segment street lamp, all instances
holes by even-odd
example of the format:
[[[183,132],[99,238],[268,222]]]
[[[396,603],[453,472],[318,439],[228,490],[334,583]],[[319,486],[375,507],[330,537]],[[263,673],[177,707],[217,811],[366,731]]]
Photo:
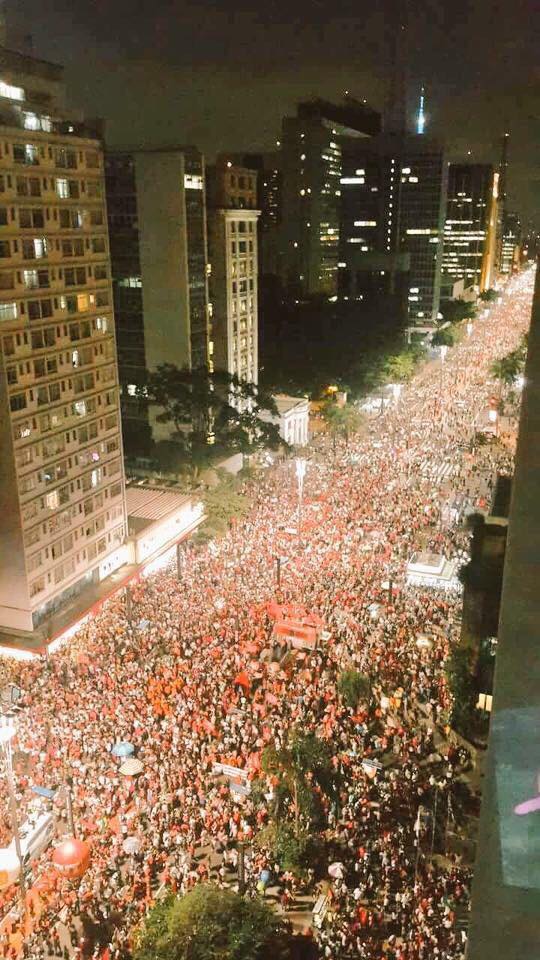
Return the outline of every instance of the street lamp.
[[[300,537],[301,515],[302,510],[303,490],[304,480],[307,468],[307,460],[302,458],[296,458],[295,463],[295,468],[298,486],[298,534]]]
[[[19,832],[17,813],[17,805],[13,769],[11,743],[16,734],[16,728],[12,717],[5,716],[0,719],[0,742],[4,759],[9,798],[9,805],[15,844],[15,848],[20,867],[19,890],[23,913],[26,911],[26,890],[24,874],[24,864]]]

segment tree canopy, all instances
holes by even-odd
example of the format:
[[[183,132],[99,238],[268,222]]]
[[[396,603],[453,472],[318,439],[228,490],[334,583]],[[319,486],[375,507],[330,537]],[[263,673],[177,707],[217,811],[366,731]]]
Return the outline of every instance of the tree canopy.
[[[192,370],[179,368],[166,362],[147,374],[146,401],[161,408],[155,419],[161,423],[171,423],[175,431],[175,439],[189,456],[195,468],[201,467],[208,461],[212,445],[217,444],[228,451],[238,451],[249,454],[261,448],[277,449],[282,442],[277,424],[269,421],[265,416],[277,416],[277,409],[273,397],[255,385],[223,371],[211,372],[205,367]]]
[[[285,960],[290,956],[289,937],[281,921],[268,904],[259,900],[246,899],[231,890],[219,888],[210,884],[199,884],[183,897],[170,897],[154,906],[146,919],[134,951],[134,960]]]
[[[445,322],[458,323],[467,319],[474,319],[477,314],[476,304],[471,301],[466,301],[459,299],[445,301],[441,305],[441,312]]]
[[[322,795],[332,797],[336,795],[337,782],[332,760],[332,751],[330,745],[312,733],[305,734],[301,730],[293,729],[290,733],[287,743],[279,748],[269,745],[262,753],[262,769],[267,775],[279,777],[273,813],[276,819],[280,820],[291,810],[294,816],[295,836],[300,837],[302,823],[308,827],[320,824],[322,813],[320,800]]]
[[[480,293],[479,298],[484,302],[492,302],[498,299],[499,295],[497,291],[492,288],[490,288]]]
[[[433,346],[452,346],[455,342],[455,334],[450,328],[441,328],[436,331],[433,336],[431,342]]]

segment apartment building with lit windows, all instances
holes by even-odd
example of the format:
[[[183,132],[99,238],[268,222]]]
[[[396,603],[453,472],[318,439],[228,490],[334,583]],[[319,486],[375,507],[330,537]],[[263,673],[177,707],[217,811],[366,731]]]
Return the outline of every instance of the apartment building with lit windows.
[[[189,369],[208,365],[211,357],[205,182],[205,168],[203,155],[193,147],[171,147],[109,151],[106,155],[106,181],[122,413],[125,446],[127,455],[143,455],[151,449],[152,443],[166,428],[157,426],[137,396],[144,386],[146,372],[166,362]]]
[[[0,57],[0,630],[33,631],[86,585],[99,583],[125,562],[126,519],[114,324],[101,141],[77,118],[67,116],[61,67],[1,48]]]
[[[366,140],[380,132],[381,115],[353,98],[347,98],[343,104],[333,104],[319,99],[298,104],[296,116],[283,118],[281,145],[282,199],[280,268],[285,289],[295,297],[323,294],[333,296],[337,290],[339,252],[340,206],[343,144],[350,140]]]
[[[439,310],[444,223],[446,208],[448,166],[443,145],[422,135],[386,133],[372,139],[349,141],[344,145],[341,184],[341,213],[339,259],[339,291],[341,296],[357,298],[380,280],[388,293],[406,285],[408,321],[414,326],[435,322]]]
[[[217,370],[224,370],[252,383],[258,383],[258,219],[261,211],[255,209],[257,200],[257,171],[234,165],[230,160],[220,159],[208,172],[208,243],[211,268],[210,277],[210,292],[212,307],[213,366]]]
[[[495,172],[492,164],[451,163],[449,167],[447,205],[444,235],[442,270],[446,278],[453,281],[463,279],[465,287],[474,287],[480,289],[484,261],[487,255],[489,220]]]

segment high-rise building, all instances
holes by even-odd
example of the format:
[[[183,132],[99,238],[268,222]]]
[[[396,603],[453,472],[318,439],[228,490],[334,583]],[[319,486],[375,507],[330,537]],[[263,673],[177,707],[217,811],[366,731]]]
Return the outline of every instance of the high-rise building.
[[[257,222],[260,211],[256,210],[257,190],[257,171],[235,165],[222,157],[208,173],[208,239],[211,268],[210,277],[210,288],[212,304],[213,365],[216,370],[224,370],[250,382],[258,383],[258,269]]]
[[[443,251],[442,270],[445,277],[452,281],[463,279],[465,287],[476,287],[479,291],[485,266],[484,262],[489,256],[488,232],[495,173],[493,166],[489,164],[463,163],[450,163],[449,168],[447,204]]]
[[[439,309],[442,245],[447,186],[447,164],[443,145],[423,135],[387,133],[372,139],[349,141],[344,145],[341,184],[341,219],[339,253],[339,289],[341,297],[360,297],[374,289],[395,294],[408,283],[407,301],[409,323],[420,324],[435,321]]]
[[[0,628],[31,632],[88,585],[98,583],[125,562],[126,518],[115,339],[101,141],[78,117],[70,117],[66,109],[62,67],[2,48],[0,52],[0,363]]]
[[[342,146],[345,141],[352,140],[362,141],[379,133],[381,126],[380,113],[349,97],[342,105],[336,105],[318,99],[298,104],[296,116],[284,118],[281,143],[282,159],[282,184],[281,269],[283,282],[289,293],[297,295],[335,294],[337,289],[339,249],[340,208],[342,165]]]
[[[281,222],[281,185],[282,181],[281,168],[281,154],[277,151],[264,153],[223,154],[217,161],[229,161],[233,164],[257,172],[255,205],[260,212],[258,224],[258,244],[259,278],[278,275],[278,255],[279,229]]]
[[[118,357],[124,436],[127,454],[145,452],[151,440],[151,428],[137,395],[145,380],[145,372],[165,363],[175,364],[179,369],[207,366],[210,355],[210,311],[208,295],[208,271],[204,158],[197,149],[189,147],[165,147],[160,149],[134,149],[108,152],[106,156],[106,177],[114,298],[117,321]]]
[[[502,237],[500,272],[506,275],[510,274],[516,270],[519,264],[519,257],[522,232],[520,218],[515,214],[510,212],[506,212],[504,218]]]

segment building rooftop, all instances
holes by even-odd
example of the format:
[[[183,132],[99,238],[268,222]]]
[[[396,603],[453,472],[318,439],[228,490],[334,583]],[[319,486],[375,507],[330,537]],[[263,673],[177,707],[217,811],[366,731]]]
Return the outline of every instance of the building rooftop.
[[[308,403],[307,397],[294,397],[284,394],[279,394],[274,396],[274,399],[280,415],[283,415],[295,409]]]
[[[149,523],[161,520],[180,507],[190,502],[191,498],[179,492],[168,489],[131,485],[126,487],[126,500],[127,512],[130,523],[132,519]]]

